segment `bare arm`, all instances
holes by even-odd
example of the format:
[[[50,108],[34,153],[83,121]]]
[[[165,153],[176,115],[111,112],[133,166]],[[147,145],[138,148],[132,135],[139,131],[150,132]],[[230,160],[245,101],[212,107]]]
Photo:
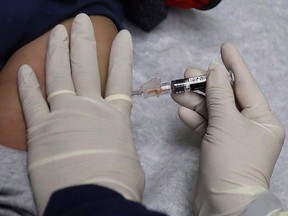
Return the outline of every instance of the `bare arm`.
[[[29,64],[35,72],[40,83],[43,94],[44,94],[45,84],[45,56],[49,32],[48,32],[16,51],[5,65],[0,73],[0,144],[20,150],[27,150],[24,119],[18,97],[17,84],[17,75],[19,67],[23,64]],[[93,24],[97,43],[97,48],[99,67],[102,86],[102,95],[105,88],[111,45],[114,38],[118,32],[113,22],[108,18],[101,16],[90,16]],[[70,32],[73,17],[61,23],[67,28],[68,32]]]

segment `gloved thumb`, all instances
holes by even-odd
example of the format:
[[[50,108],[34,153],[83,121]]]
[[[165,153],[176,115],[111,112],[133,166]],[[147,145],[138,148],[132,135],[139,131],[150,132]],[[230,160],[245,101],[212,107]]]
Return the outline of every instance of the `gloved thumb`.
[[[225,67],[221,64],[213,60],[210,64],[208,70],[207,80],[206,87],[206,101],[208,113],[208,117],[215,116],[221,116],[226,114],[230,111],[236,108],[234,95],[232,87],[230,83],[229,77],[228,75],[229,73]]]

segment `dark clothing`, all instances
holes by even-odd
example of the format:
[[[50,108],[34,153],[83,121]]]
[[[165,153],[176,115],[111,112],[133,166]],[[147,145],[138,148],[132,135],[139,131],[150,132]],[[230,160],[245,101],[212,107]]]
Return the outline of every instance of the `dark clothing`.
[[[60,190],[56,192],[52,195],[48,204],[45,211],[44,216],[84,216],[165,216],[167,215],[147,210],[144,206],[139,203],[127,200],[123,196],[116,192],[107,188],[99,186],[93,185],[85,185],[81,186],[77,186],[64,189]]]
[[[108,17],[113,20],[118,29],[119,30],[123,28],[122,23],[124,16],[122,5],[120,0],[28,0],[24,1],[20,0],[9,0],[5,1],[0,1],[0,13],[1,17],[0,26],[0,70],[8,59],[15,51],[43,34],[65,19],[75,16],[80,13],[85,13],[88,15],[102,15]]]

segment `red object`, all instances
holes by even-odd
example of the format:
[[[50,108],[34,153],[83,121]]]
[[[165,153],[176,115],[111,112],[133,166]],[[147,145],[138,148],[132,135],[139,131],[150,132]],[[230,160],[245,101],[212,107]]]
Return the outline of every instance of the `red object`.
[[[187,8],[200,8],[208,4],[209,2],[209,0],[163,0],[165,1],[165,5],[170,7]]]

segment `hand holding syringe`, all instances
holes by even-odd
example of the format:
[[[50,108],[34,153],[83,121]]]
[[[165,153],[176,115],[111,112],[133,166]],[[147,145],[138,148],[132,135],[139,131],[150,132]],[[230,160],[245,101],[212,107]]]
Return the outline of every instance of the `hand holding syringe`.
[[[164,94],[178,94],[183,93],[187,91],[191,91],[200,92],[200,93],[205,94],[206,82],[206,75],[200,75],[202,76],[197,76],[184,79],[180,79],[169,81],[161,82],[161,78],[160,77],[156,77],[141,85],[141,86],[139,90],[132,91],[132,96],[139,96],[143,95],[145,99],[146,98],[154,96],[158,96]],[[229,71],[227,74],[230,80],[232,86],[234,79],[233,73]]]

